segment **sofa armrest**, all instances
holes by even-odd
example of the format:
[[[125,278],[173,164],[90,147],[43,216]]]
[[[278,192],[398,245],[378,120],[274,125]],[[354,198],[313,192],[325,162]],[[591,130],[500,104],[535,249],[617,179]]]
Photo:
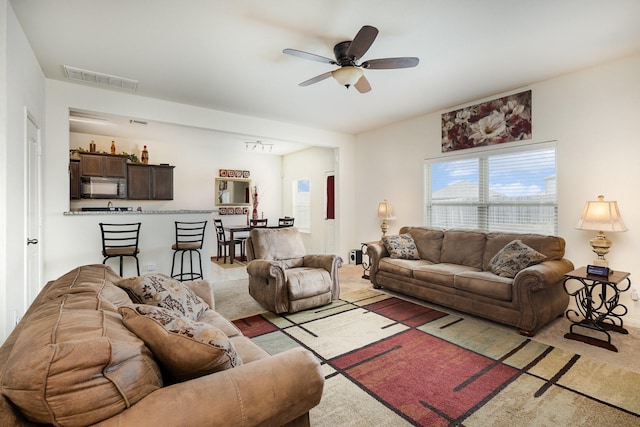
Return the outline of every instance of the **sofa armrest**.
[[[285,270],[282,265],[279,261],[266,260],[260,259],[256,259],[251,261],[247,265],[247,273],[251,276],[258,277],[266,279],[272,278],[274,279],[280,277],[284,282],[286,279],[286,275]]]
[[[332,282],[332,299],[338,299],[340,294],[339,275],[339,268],[341,268],[343,264],[343,260],[340,256],[334,255],[323,254],[321,255],[305,255],[303,258],[303,264],[305,267],[316,268],[321,268],[329,272]]]
[[[573,264],[567,259],[547,261],[526,268],[522,270],[515,276],[513,285],[516,289],[522,286],[528,286],[531,292],[539,292],[563,280],[564,275],[574,269]]]
[[[215,301],[213,287],[208,280],[200,279],[202,280],[196,280],[183,282],[199,297],[207,303],[211,309],[215,309]]]
[[[283,425],[303,415],[320,402],[324,381],[318,360],[307,350],[298,347],[270,357],[252,362],[227,370],[162,388],[152,393],[121,413],[96,425],[103,426],[154,425],[187,426],[234,426]]]
[[[369,257],[369,277],[372,284],[376,287],[378,286],[376,279],[376,275],[379,267],[379,263],[382,258],[390,256],[382,242],[373,242],[367,244],[367,254]]]

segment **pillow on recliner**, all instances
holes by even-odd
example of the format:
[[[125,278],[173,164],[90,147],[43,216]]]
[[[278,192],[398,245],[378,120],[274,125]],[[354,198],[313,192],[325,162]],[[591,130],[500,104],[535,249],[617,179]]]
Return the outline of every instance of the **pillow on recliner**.
[[[520,240],[514,240],[502,248],[490,261],[490,268],[493,273],[501,277],[514,278],[518,272],[525,268],[540,263],[548,257],[525,244]]]
[[[178,312],[192,320],[197,320],[204,311],[209,308],[208,304],[199,297],[186,285],[164,274],[150,274],[142,276],[129,278],[118,281],[117,285],[126,291],[133,302],[141,304],[146,304],[164,308]]]
[[[122,316],[124,325],[146,344],[169,376],[178,381],[183,381],[231,368],[243,364],[228,336],[219,329],[206,323],[194,321],[173,311],[164,308],[141,304],[121,307],[117,310]]]
[[[420,256],[416,245],[411,235],[407,233],[408,234],[404,234],[389,236],[385,236],[382,240],[387,251],[390,255],[390,258],[414,260],[419,260]]]

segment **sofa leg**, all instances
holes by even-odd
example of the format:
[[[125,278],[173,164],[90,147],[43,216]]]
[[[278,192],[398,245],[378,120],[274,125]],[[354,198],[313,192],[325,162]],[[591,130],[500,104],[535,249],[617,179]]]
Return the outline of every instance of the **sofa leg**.
[[[529,337],[533,337],[535,335],[535,331],[531,331],[520,329],[519,328],[519,333],[524,336]]]

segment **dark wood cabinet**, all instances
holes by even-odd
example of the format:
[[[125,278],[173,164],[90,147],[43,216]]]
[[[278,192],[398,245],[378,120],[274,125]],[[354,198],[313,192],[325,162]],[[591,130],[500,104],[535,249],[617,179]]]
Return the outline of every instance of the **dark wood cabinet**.
[[[76,160],[71,160],[69,166],[70,193],[70,199],[80,199],[80,162]]]
[[[128,188],[128,199],[145,200],[173,200],[173,170],[174,166],[162,165],[129,164],[127,168],[128,172],[127,182]]]
[[[81,175],[84,176],[107,177],[117,177],[126,178],[127,174],[127,157],[120,155],[110,155],[87,153],[80,153],[80,161]]]

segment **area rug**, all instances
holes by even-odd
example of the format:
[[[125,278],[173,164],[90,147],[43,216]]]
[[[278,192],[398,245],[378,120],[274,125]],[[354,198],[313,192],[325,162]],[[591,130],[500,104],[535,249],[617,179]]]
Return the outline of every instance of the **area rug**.
[[[474,319],[448,314],[373,290],[363,290],[345,295],[330,305],[289,315],[264,313],[233,321],[244,333],[272,355],[299,345],[311,350],[321,362],[326,381],[321,403],[311,411],[311,424],[315,426],[576,426],[597,425],[640,426],[640,374],[564,351],[500,329]]]
[[[246,267],[247,263],[247,262],[242,260],[238,257],[235,258],[233,264],[230,263],[230,260],[228,256],[225,263],[223,257],[222,257],[218,260],[217,261],[215,256],[211,256],[211,261],[217,265],[223,268],[229,269],[230,268]]]

